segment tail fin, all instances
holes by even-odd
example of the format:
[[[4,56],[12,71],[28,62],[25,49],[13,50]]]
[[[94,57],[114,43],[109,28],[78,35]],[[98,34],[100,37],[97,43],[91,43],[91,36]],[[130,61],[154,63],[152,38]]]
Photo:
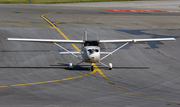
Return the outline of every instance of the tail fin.
[[[87,40],[87,31],[85,29],[84,34],[84,40]]]

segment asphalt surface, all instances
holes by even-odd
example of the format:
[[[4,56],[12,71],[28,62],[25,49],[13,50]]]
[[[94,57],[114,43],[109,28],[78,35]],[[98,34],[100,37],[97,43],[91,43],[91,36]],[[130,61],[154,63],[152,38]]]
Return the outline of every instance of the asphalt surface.
[[[160,9],[179,10],[178,1],[173,0],[170,5],[169,1],[135,2],[124,2],[123,6],[117,4],[123,2],[110,2],[110,6],[104,3],[96,3],[64,4],[58,4],[22,5],[0,5],[0,78],[0,106],[3,107],[48,107],[70,106],[83,107],[100,106],[107,107],[111,106],[134,107],[159,107],[180,106],[180,46],[180,20],[180,13],[138,13],[116,12],[104,11],[107,9],[151,9],[154,5],[155,9]],[[85,28],[88,32],[88,39],[114,39],[147,38],[175,37],[176,41],[151,42],[137,43],[130,44],[102,61],[107,64],[112,63],[114,68],[110,70],[96,63],[96,69],[90,72],[90,64],[84,63],[76,67],[72,70],[68,70],[68,63],[76,64],[81,61],[70,55],[59,56],[59,52],[64,51],[53,44],[47,43],[30,43],[24,42],[6,41],[6,38],[33,38],[64,39],[64,37],[71,39],[82,39]],[[102,50],[112,51],[122,44],[101,44]],[[78,51],[70,44],[60,44],[71,51]],[[76,44],[77,48],[81,49],[81,44]],[[141,3],[144,5],[139,5]]]

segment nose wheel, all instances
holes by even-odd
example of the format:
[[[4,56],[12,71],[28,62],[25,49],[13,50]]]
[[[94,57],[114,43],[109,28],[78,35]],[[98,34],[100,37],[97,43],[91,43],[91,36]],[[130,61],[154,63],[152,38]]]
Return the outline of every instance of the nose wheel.
[[[94,70],[94,66],[92,64],[91,69],[92,72]]]
[[[95,70],[94,69],[93,63],[91,63],[91,71]]]

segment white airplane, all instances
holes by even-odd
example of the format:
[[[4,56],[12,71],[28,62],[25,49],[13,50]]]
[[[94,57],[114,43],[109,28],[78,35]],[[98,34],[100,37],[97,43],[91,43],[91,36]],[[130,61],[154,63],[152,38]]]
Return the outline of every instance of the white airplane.
[[[12,41],[16,41],[33,42],[38,42],[53,43],[59,47],[66,51],[67,52],[60,52],[60,55],[67,54],[71,54],[76,57],[82,60],[82,61],[73,66],[72,63],[69,63],[69,69],[71,69],[79,64],[83,62],[90,63],[91,63],[91,71],[95,70],[94,69],[93,63],[99,63],[103,65],[104,66],[108,67],[110,71],[112,68],[112,63],[109,63],[109,66],[101,62],[104,59],[110,55],[111,55],[115,52],[127,45],[128,43],[133,42],[145,42],[156,41],[160,41],[175,40],[175,38],[160,38],[142,39],[129,39],[111,40],[87,40],[87,32],[85,29],[84,36],[84,40],[68,40],[50,39],[34,39],[16,38],[8,38],[5,40]],[[111,52],[101,52],[100,49],[100,43],[124,43],[124,44],[113,51]],[[58,44],[56,43],[80,43],[82,44],[82,48],[81,52],[71,52],[65,48]],[[105,54],[105,56],[101,58],[100,56],[101,54]],[[78,56],[76,55],[80,55],[82,56],[81,58]]]

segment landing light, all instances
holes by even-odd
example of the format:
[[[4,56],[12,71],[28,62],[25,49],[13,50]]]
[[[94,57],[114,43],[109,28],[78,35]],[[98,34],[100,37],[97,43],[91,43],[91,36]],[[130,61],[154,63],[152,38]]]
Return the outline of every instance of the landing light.
[[[135,40],[134,38],[133,42],[137,42],[136,38]]]

